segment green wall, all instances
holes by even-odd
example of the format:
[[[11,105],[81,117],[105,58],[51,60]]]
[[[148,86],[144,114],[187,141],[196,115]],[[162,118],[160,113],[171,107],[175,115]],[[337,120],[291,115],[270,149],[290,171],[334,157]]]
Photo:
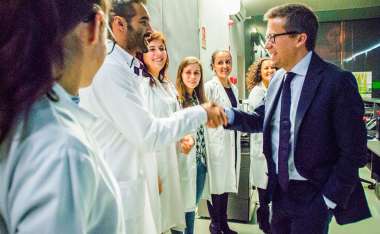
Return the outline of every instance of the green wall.
[[[375,7],[362,8],[350,9],[338,10],[326,11],[322,11],[316,12],[320,22],[338,21],[374,18],[380,17],[380,5]],[[251,41],[251,30],[254,26],[260,34],[265,35],[266,31],[266,22],[263,22],[263,16],[261,15],[259,16],[253,16],[249,19],[244,22],[245,26],[245,36],[244,40],[245,48],[245,65],[246,71],[251,64],[254,60],[253,55],[253,51]]]

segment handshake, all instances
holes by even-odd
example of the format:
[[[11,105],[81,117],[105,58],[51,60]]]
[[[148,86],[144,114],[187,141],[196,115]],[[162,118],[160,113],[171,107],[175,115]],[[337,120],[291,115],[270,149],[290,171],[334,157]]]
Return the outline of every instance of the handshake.
[[[207,114],[207,126],[211,128],[215,128],[221,125],[222,125],[226,126],[228,122],[227,116],[225,112],[224,113],[224,108],[223,108],[212,102],[208,102],[201,105],[206,110]]]
[[[228,122],[227,116],[224,111],[224,109],[216,104],[211,102],[208,102],[201,105],[206,111],[207,113],[207,127],[214,128],[216,128],[222,125],[226,126]],[[190,152],[192,148],[195,144],[195,142],[194,138],[190,135],[186,135],[178,142],[178,146],[180,150],[180,152],[186,155]]]

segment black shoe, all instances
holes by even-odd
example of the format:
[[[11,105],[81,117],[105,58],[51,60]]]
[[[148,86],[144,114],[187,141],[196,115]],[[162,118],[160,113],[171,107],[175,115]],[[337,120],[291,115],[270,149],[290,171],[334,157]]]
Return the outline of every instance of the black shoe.
[[[211,234],[224,234],[224,233],[220,227],[219,225],[212,223],[210,223],[209,229]]]
[[[223,234],[237,234],[239,233],[230,229],[227,223],[223,225],[222,225],[221,229],[222,229]]]
[[[262,204],[262,206],[261,204],[257,210],[257,214],[256,212],[257,217],[257,221],[260,229],[265,233],[270,233],[270,228],[269,215],[270,217],[269,207],[268,205]]]
[[[230,229],[226,229],[228,230],[223,230],[223,234],[237,234],[239,233]]]

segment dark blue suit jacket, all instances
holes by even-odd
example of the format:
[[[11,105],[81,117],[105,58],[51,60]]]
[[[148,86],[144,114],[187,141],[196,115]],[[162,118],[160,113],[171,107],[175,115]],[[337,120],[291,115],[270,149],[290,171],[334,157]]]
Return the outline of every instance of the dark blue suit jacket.
[[[294,159],[297,170],[301,175],[320,188],[322,194],[337,204],[337,207],[333,210],[335,218],[339,224],[351,223],[371,216],[362,186],[359,180],[358,170],[367,163],[366,150],[366,131],[363,120],[364,108],[362,100],[358,92],[356,80],[352,74],[324,61],[317,55],[313,53],[302,89],[296,115],[294,134]],[[268,89],[265,105],[260,107],[253,113],[245,113],[235,109],[235,119],[233,124],[226,127],[245,132],[256,132],[263,129],[264,140],[263,151],[267,159],[269,180],[268,189],[270,197],[276,187],[275,174],[275,166],[272,156],[271,131],[271,120],[281,92],[283,71],[279,71],[272,80]]]

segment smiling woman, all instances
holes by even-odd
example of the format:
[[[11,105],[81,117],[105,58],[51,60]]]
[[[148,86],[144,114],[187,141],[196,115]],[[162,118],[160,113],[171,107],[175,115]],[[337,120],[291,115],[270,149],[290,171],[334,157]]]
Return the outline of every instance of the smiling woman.
[[[143,54],[143,62],[145,66],[143,74],[149,77],[143,80],[144,99],[147,107],[154,116],[161,118],[168,117],[180,109],[177,99],[177,94],[174,86],[167,76],[167,71],[169,63],[169,59],[166,49],[166,40],[164,36],[161,32],[153,32],[148,39],[147,52]],[[157,160],[157,165],[160,187],[161,191],[160,195],[161,213],[161,233],[165,232],[174,227],[181,230],[185,227],[184,210],[184,204],[180,187],[179,171],[178,167],[177,158],[176,142],[174,141],[166,146],[162,146],[154,152]],[[195,142],[191,141],[188,146],[187,140],[180,142],[185,144],[183,148],[191,148]]]
[[[207,201],[208,208],[211,219],[210,229],[211,233],[237,233],[229,229],[227,221],[228,192],[236,193],[239,179],[240,165],[240,144],[236,143],[241,141],[239,132],[226,130],[222,127],[215,129],[208,128],[210,146],[208,155],[210,159],[209,172],[212,179],[211,186],[211,194],[212,201]],[[211,63],[211,67],[215,74],[215,76],[205,84],[206,95],[209,101],[214,102],[223,107],[238,107],[238,91],[236,86],[230,82],[229,77],[232,70],[232,56],[228,50],[219,50],[212,53]]]
[[[166,48],[166,40],[164,36],[161,32],[153,32],[147,40],[148,44],[148,51],[143,54],[143,58],[142,60],[147,70],[147,76],[151,77],[150,81],[150,85],[154,85],[156,81],[155,80],[156,78],[159,82],[168,81],[167,75],[167,71],[169,63],[169,59],[168,54]]]

